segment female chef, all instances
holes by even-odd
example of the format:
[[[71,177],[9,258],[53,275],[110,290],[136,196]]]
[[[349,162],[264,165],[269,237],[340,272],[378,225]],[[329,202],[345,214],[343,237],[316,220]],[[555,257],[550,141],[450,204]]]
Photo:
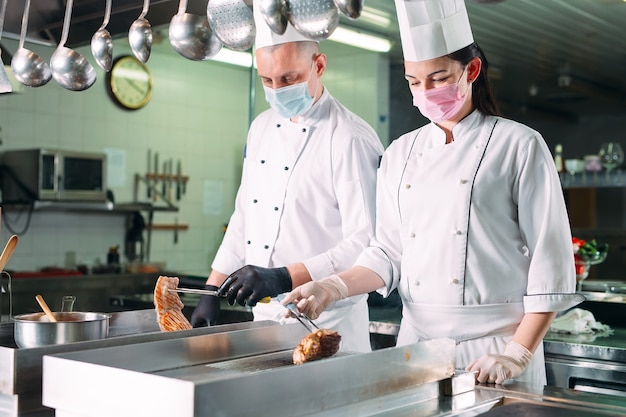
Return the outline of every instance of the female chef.
[[[385,152],[378,175],[376,237],[351,269],[330,277],[298,287],[282,303],[296,300],[299,309],[313,317],[332,303],[345,297],[376,290],[385,296],[397,287],[403,302],[403,315],[397,343],[403,345],[429,339],[447,337],[457,341],[456,367],[474,371],[478,382],[502,383],[509,378],[544,385],[546,380],[542,340],[557,312],[572,307],[583,300],[576,293],[570,229],[559,179],[549,151],[541,135],[525,125],[499,117],[487,76],[487,61],[474,40],[463,0],[395,0],[405,61],[405,74],[415,105],[432,123],[399,137]]]

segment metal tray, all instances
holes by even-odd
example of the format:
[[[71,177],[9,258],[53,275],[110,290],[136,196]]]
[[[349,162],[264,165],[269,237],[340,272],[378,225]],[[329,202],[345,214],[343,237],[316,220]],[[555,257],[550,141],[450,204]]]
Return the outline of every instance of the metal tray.
[[[581,290],[588,292],[601,292],[617,294],[626,294],[626,282],[622,281],[612,281],[586,280],[581,283]]]

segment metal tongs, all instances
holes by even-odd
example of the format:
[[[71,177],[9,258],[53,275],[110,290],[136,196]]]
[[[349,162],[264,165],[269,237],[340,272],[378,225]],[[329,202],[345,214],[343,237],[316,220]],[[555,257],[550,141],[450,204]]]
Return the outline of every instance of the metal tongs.
[[[177,288],[175,289],[168,289],[168,291],[173,292],[182,293],[195,294],[206,295],[210,295],[225,298],[226,294],[219,293],[219,290],[205,290],[201,289],[183,288]],[[269,303],[272,299],[269,297],[265,297],[258,301],[260,303]]]
[[[315,330],[319,330],[319,327],[305,314],[299,311],[297,307],[293,303],[289,303],[284,307],[289,310],[302,325],[310,332],[314,332]],[[280,303],[285,298],[285,294],[279,294],[276,298]]]

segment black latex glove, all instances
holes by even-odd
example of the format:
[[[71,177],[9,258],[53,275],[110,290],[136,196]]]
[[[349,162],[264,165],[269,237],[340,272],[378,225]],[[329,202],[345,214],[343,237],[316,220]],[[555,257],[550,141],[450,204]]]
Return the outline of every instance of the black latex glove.
[[[292,290],[292,281],[289,273],[286,267],[274,268],[266,268],[250,265],[246,265],[230,275],[218,290],[219,295],[225,295],[230,305],[234,305],[235,301],[242,306],[246,305],[253,306],[260,300],[265,297],[274,297],[282,293],[288,292]]]
[[[217,324],[220,312],[220,298],[213,295],[202,295],[199,302],[192,314],[190,322],[193,328]],[[212,285],[205,285],[205,290],[217,291],[219,287]]]

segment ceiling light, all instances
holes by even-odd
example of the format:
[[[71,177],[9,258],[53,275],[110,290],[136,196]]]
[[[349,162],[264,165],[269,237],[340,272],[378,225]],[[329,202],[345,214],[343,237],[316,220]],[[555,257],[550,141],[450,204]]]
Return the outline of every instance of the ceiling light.
[[[341,27],[337,27],[328,39],[337,42],[377,52],[388,52],[392,46],[392,42],[388,39],[358,31]]]
[[[211,60],[235,65],[250,68],[252,64],[252,53],[248,51],[249,52],[244,52],[236,51],[226,48],[222,48]]]
[[[379,10],[366,6],[364,6],[361,12],[359,19],[375,24],[379,26],[385,27],[385,28],[390,26],[391,22],[389,15]]]
[[[10,65],[5,64],[4,67],[7,77],[11,85],[12,90],[11,93],[23,93],[24,91],[24,85],[19,82],[18,81],[15,77],[12,70]]]
[[[333,33],[328,39],[337,42],[360,48],[377,52],[388,52],[391,48],[392,42],[388,39],[358,31],[341,27],[337,27]],[[249,68],[253,63],[253,58],[252,53],[236,51],[226,48],[222,48],[211,60]]]

